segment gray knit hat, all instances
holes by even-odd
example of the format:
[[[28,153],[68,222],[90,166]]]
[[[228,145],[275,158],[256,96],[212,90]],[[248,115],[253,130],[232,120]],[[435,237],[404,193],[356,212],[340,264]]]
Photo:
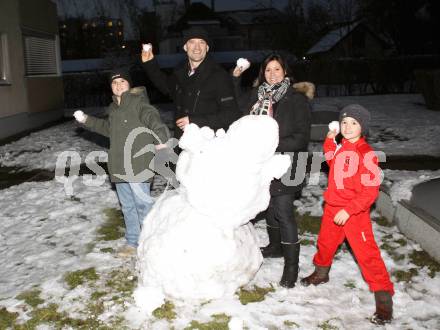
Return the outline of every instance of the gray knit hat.
[[[369,111],[365,108],[362,106],[358,104],[351,104],[346,106],[340,111],[339,120],[340,123],[344,118],[349,117],[353,118],[357,121],[358,121],[361,126],[362,131],[361,131],[363,135],[368,135],[369,129],[369,125],[371,117]]]

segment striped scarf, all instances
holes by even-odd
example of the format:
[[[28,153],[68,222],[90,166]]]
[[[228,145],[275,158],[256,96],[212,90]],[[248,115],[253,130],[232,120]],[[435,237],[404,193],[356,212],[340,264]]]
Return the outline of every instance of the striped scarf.
[[[268,115],[273,117],[273,104],[278,102],[284,95],[287,91],[290,85],[290,79],[286,77],[284,80],[280,82],[273,85],[269,85],[266,81],[258,87],[258,98],[257,102],[253,105],[251,109],[250,114],[255,115]]]

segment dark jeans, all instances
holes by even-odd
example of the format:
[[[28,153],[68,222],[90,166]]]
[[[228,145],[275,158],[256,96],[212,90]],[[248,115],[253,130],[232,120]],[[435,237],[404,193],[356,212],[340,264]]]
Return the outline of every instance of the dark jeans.
[[[288,243],[292,244],[298,242],[298,229],[295,217],[294,216],[294,207],[293,202],[295,199],[295,194],[283,194],[285,195],[272,196],[270,201],[269,206],[266,212],[266,222],[269,227],[280,228],[281,238],[281,243]]]

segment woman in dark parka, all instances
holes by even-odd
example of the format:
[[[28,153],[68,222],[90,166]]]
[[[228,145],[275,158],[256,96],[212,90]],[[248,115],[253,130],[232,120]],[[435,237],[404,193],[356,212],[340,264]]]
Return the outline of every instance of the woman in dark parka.
[[[300,176],[305,173],[305,161],[302,161],[297,171],[298,155],[299,151],[306,153],[310,137],[311,119],[311,109],[307,96],[313,95],[314,85],[310,83],[300,83],[295,85],[301,89],[292,88],[292,81],[289,77],[287,64],[279,54],[271,54],[262,62],[256,86],[249,93],[242,93],[240,86],[240,76],[244,70],[240,67],[236,67],[233,72],[234,87],[238,96],[239,104],[245,115],[251,114],[258,115],[270,115],[276,120],[279,126],[279,144],[276,152],[293,154],[290,175],[290,182],[294,181],[295,173]],[[284,256],[284,271],[279,285],[290,288],[294,287],[298,277],[300,244],[298,237],[298,230],[296,221],[294,217],[294,200],[302,188],[303,183],[286,185],[280,180],[273,180],[270,188],[271,198],[266,214],[267,229],[270,242],[268,246],[261,248],[264,258]]]

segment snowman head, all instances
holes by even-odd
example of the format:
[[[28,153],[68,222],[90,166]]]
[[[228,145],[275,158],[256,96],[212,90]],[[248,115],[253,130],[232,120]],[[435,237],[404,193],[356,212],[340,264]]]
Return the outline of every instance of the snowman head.
[[[196,210],[222,225],[238,226],[248,221],[267,207],[270,198],[269,187],[272,179],[281,177],[287,170],[290,164],[289,156],[274,155],[278,142],[278,125],[274,119],[268,116],[260,116],[248,115],[238,120],[232,124],[226,133],[221,129],[215,133],[207,127],[200,128],[193,124],[188,125],[178,145],[183,149],[177,164],[177,177],[181,184],[181,193],[185,194],[188,201]]]

